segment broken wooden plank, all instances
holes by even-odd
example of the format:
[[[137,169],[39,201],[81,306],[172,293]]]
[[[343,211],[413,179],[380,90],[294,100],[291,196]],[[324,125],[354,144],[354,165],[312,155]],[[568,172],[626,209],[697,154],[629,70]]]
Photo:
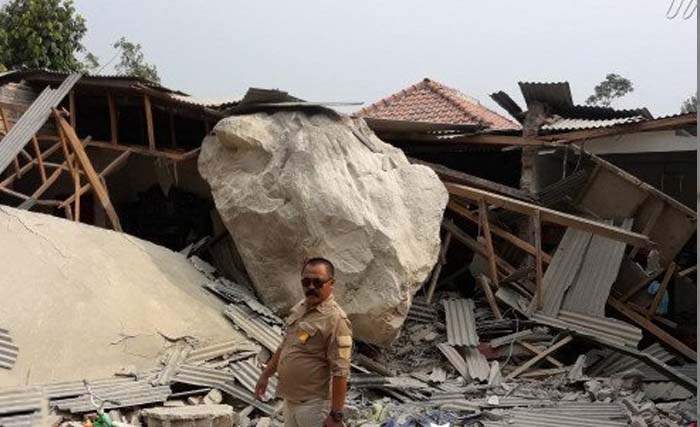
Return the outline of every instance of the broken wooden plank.
[[[643,228],[641,234],[649,236],[655,226],[657,221],[664,209],[665,205],[664,200],[658,200],[654,206],[654,209],[651,214],[649,218]],[[628,256],[630,259],[634,259],[639,251],[639,247],[633,247]],[[649,194],[647,194],[647,198],[649,198]]]
[[[100,179],[104,179],[107,175],[111,173],[115,170],[123,165],[127,161],[130,156],[131,152],[130,151],[126,151],[122,153],[105,167],[98,175]],[[73,203],[76,198],[75,194],[62,201],[59,207],[63,207],[72,203]],[[91,189],[92,187],[90,183],[88,183],[81,187],[78,193],[78,196],[82,195]]]
[[[108,102],[110,118],[110,142],[115,145],[118,144],[118,114],[115,100],[113,95],[110,93],[108,96]]]
[[[647,319],[652,318],[656,313],[658,306],[661,301],[672,278],[676,268],[675,262],[671,262],[667,269],[663,279],[648,310],[646,314]]]
[[[490,277],[493,284],[498,288],[499,284],[496,263],[496,256],[491,234],[490,223],[488,216],[488,209],[484,200],[479,200],[479,217],[485,242],[486,249],[487,249]]]
[[[437,283],[437,281],[441,272],[443,265],[446,264],[446,254],[449,247],[452,236],[452,232],[447,231],[444,239],[442,243],[441,248],[439,255],[438,261],[434,269],[428,289],[426,298],[426,302],[430,305]]]
[[[547,208],[474,188],[450,183],[444,183],[450,194],[465,197],[474,201],[482,200],[496,206],[515,212],[531,216],[536,211],[540,211],[541,221],[552,223],[589,232],[633,245],[647,247],[654,246],[648,237],[638,233],[624,230],[618,227],[608,225],[595,221]]]
[[[535,355],[538,355],[544,351],[544,350],[533,345],[527,342],[518,339],[517,343]],[[551,356],[546,356],[545,359],[556,367],[560,368],[565,367],[563,363]]]
[[[70,126],[75,129],[76,129],[76,122],[77,110],[76,105],[75,92],[71,90],[69,93],[69,114]]]
[[[154,127],[153,121],[152,108],[150,98],[148,95],[144,95],[144,106],[146,119],[147,129],[147,133],[149,148],[151,150],[155,150],[156,146],[155,142]]]
[[[676,275],[676,277],[681,278],[693,273],[693,272],[697,271],[697,265],[695,265],[693,266],[679,271]]]
[[[92,164],[84,148],[80,142],[73,128],[65,120],[55,108],[54,115],[59,126],[74,151],[79,162],[94,190],[100,202],[104,208],[115,230],[122,231],[119,219],[115,211],[108,194]]]
[[[534,246],[528,242],[501,228],[491,223],[491,230],[492,234],[496,235],[531,255],[535,256],[537,252]],[[478,225],[479,223],[479,218],[466,208],[454,201],[448,201],[448,209],[459,214],[465,218]],[[542,257],[543,261],[549,264],[552,258],[549,254],[543,252]]]
[[[443,165],[428,162],[414,158],[408,157],[409,161],[414,164],[418,164],[426,166],[432,169],[438,176],[442,180],[475,187],[523,200],[532,201],[532,197],[528,192],[512,187],[501,184],[456,170],[450,168]]]
[[[35,135],[32,139],[32,143],[38,165],[41,178],[42,182],[46,182],[47,178],[46,171],[38,141]]]
[[[119,151],[130,151],[136,154],[170,159],[176,161],[181,161],[196,156],[199,151],[199,148],[188,152],[165,150],[151,150],[142,146],[119,144],[115,145],[110,142],[104,141],[90,141],[88,145],[90,147],[96,147]]]
[[[503,318],[492,291],[490,283],[488,278],[482,274],[477,280],[481,286],[482,289],[486,297],[488,303],[496,319],[501,319]]]
[[[506,376],[506,379],[513,379],[530,368],[531,367],[549,355],[573,340],[572,335],[568,335],[563,338],[546,349],[524,363]]]
[[[543,275],[542,263],[541,234],[541,228],[540,211],[536,210],[531,218],[533,231],[534,231],[534,246],[536,251],[535,260],[535,280],[536,288],[535,297],[537,301],[537,308],[542,309],[544,302]]]
[[[686,357],[691,360],[697,362],[697,353],[686,345],[656,325],[650,320],[628,307],[621,301],[611,296],[608,299],[608,305],[609,305],[622,314],[656,337],[667,345]]]

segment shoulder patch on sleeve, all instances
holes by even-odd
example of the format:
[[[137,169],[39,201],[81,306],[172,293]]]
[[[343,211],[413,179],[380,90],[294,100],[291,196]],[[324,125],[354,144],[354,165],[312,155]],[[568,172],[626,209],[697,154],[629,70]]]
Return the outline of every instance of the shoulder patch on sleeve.
[[[348,335],[343,335],[345,336],[338,336],[337,339],[339,348],[340,347],[351,347],[352,343],[352,337]]]

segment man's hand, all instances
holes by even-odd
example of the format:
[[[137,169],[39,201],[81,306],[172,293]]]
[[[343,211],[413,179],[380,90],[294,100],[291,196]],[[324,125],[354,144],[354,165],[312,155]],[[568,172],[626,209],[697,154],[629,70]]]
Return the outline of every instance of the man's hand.
[[[255,395],[258,400],[262,400],[265,393],[267,389],[269,377],[263,372],[260,377],[255,387]]]
[[[329,414],[324,421],[324,427],[343,427],[344,425],[342,421],[335,421]]]

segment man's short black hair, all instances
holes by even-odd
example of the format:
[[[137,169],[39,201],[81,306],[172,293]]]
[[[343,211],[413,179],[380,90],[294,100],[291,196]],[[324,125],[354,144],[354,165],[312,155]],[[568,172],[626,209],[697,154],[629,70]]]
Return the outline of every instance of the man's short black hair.
[[[305,260],[302,269],[302,273],[307,265],[325,265],[331,279],[334,277],[334,266],[328,259],[321,257],[313,257]]]

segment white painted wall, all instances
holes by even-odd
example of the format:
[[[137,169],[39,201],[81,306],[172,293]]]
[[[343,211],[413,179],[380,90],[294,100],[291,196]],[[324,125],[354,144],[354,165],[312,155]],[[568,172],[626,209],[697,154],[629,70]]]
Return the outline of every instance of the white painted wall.
[[[668,130],[668,131],[643,132],[631,134],[620,135],[594,139],[585,141],[582,145],[588,151],[594,154],[615,154],[638,153],[663,152],[690,151],[697,151],[697,137],[683,131]]]

